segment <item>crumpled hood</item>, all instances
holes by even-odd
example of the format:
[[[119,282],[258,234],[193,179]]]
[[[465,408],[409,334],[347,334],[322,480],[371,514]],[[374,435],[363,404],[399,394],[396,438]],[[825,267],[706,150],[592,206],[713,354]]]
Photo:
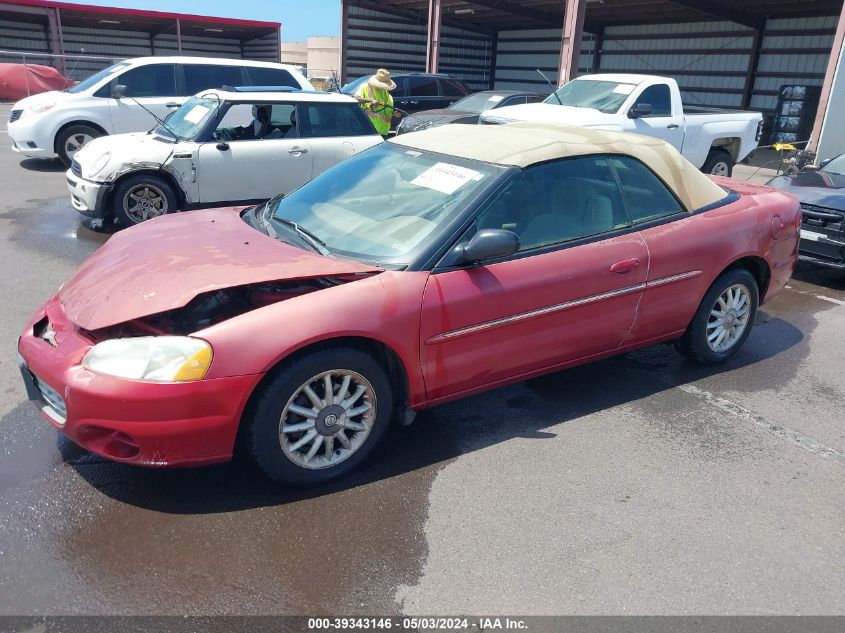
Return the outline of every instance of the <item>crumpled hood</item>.
[[[530,122],[563,123],[580,127],[606,125],[613,124],[612,115],[607,115],[595,109],[566,106],[562,106],[558,104],[542,103],[534,103],[511,106],[507,106],[482,113],[481,117],[482,121],[490,119],[494,120],[498,119],[516,121]]]
[[[178,144],[169,141],[163,140],[155,134],[143,132],[102,136],[91,141],[73,157],[82,167],[83,178],[89,176],[86,169],[103,154],[107,152],[111,152],[111,158],[106,166],[98,172],[96,180],[102,182],[106,182],[123,173],[130,168],[141,166],[158,168],[165,163]]]
[[[806,171],[793,176],[777,176],[766,184],[786,192],[794,196],[802,203],[833,209],[840,211],[845,211],[845,176],[833,173],[821,171]]]
[[[184,306],[198,294],[231,287],[264,282],[377,272],[381,269],[354,261],[322,256],[276,240],[252,228],[242,220],[236,208],[223,208],[170,215],[154,219],[116,234],[80,267],[64,285],[58,295],[66,315],[73,323],[87,330],[95,330]]]
[[[469,111],[462,111],[451,109],[433,109],[419,112],[408,115],[403,121],[404,126],[410,131],[435,125],[441,125],[451,123],[476,123],[480,114]]]

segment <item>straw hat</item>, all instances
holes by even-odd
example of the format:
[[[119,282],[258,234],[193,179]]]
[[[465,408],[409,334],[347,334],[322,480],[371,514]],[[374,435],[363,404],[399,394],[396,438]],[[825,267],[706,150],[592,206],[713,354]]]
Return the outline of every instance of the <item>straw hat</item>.
[[[369,85],[374,88],[380,90],[384,90],[389,92],[395,90],[397,86],[391,79],[389,70],[384,69],[378,69],[375,74],[369,80]]]

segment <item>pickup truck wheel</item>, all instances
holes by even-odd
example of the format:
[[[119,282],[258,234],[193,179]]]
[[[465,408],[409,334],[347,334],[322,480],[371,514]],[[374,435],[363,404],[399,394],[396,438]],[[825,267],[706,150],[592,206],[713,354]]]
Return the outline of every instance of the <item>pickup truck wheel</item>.
[[[754,276],[745,269],[733,269],[720,276],[713,284],[702,301],[686,331],[678,342],[678,349],[691,360],[704,364],[715,364],[725,362],[737,352],[748,338],[754,323],[759,302],[759,290]]]
[[[712,149],[709,153],[707,158],[701,169],[702,173],[719,176],[729,177],[732,175],[733,161],[730,154],[726,151],[721,149]]]
[[[56,151],[60,161],[69,168],[76,153],[89,142],[95,138],[103,136],[102,132],[88,125],[78,124],[80,125],[72,125],[62,130],[56,139]]]
[[[393,413],[393,394],[385,371],[375,359],[359,350],[343,347],[330,347],[307,355],[290,364],[264,388],[250,414],[244,420],[248,449],[257,465],[271,478],[286,485],[303,486],[320,484],[348,473],[366,459],[385,434]]]
[[[178,200],[173,188],[163,179],[150,175],[142,174],[129,177],[120,182],[113,192],[114,213],[116,217],[124,227],[132,226],[152,218],[177,211]]]

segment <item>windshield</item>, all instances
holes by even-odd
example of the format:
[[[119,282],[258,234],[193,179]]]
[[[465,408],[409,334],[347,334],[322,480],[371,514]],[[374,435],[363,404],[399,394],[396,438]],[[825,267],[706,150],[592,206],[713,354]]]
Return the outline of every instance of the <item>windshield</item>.
[[[443,229],[481,193],[489,187],[507,169],[486,163],[408,149],[391,143],[384,143],[340,163],[280,201],[272,212],[272,218],[291,221],[310,233],[334,254],[394,267],[406,265],[429,245]],[[286,230],[280,225],[280,235]]]
[[[595,80],[575,80],[566,84],[544,100],[544,103],[596,109],[604,113],[616,113],[622,104],[635,88],[635,84],[623,83],[613,81]]]
[[[452,104],[449,109],[479,113],[497,107],[506,96],[493,92],[480,92],[463,98]]]
[[[192,140],[204,128],[206,123],[214,115],[219,103],[219,99],[198,97],[192,97],[165,120],[166,125],[158,125],[155,130],[158,134],[170,137],[174,135],[180,140]]]
[[[364,83],[369,80],[370,76],[363,76],[347,84],[341,88],[341,92],[346,94],[350,94],[354,95],[358,88]]]
[[[112,65],[100,71],[72,87],[66,90],[67,92],[74,93],[81,93],[95,86],[104,79],[128,67],[131,64],[124,62],[120,62]]]
[[[820,169],[820,171],[837,174],[838,175],[845,175],[845,154],[843,154],[831,160],[830,162]]]

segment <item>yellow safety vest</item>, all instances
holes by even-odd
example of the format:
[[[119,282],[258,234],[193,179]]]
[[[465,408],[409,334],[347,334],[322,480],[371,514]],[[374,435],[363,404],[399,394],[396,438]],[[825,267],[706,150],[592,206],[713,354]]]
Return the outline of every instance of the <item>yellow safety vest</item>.
[[[394,110],[393,109],[393,99],[389,92],[373,88],[369,83],[365,83],[357,91],[356,96],[363,99],[378,101],[386,106],[376,106],[373,110],[373,105],[369,103],[361,103],[362,107],[376,130],[380,134],[384,136],[389,133]]]

